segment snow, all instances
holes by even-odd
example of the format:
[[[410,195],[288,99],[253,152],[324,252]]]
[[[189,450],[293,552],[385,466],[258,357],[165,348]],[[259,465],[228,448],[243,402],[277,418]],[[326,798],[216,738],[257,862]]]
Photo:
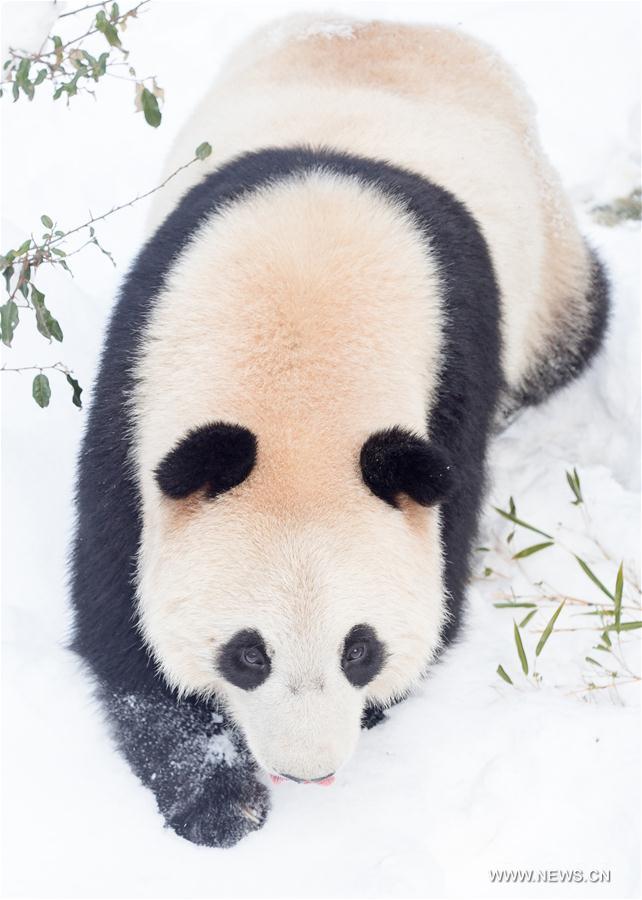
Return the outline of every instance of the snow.
[[[594,617],[578,617],[584,607],[568,602],[558,621],[557,627],[538,659],[539,683],[522,675],[513,637],[513,623],[529,611],[494,608],[508,594],[552,593],[598,602],[604,598],[582,572],[570,551],[579,554],[612,590],[619,561],[625,560],[625,607],[640,603],[632,582],[639,581],[639,228],[629,222],[610,229],[595,223],[589,209],[635,188],[639,170],[639,12],[634,3],[333,3],[334,12],[456,24],[494,44],[518,70],[537,104],[542,138],[575,203],[584,230],[607,264],[613,284],[614,313],[606,350],[588,374],[542,407],[524,414],[494,442],[491,458],[491,490],[473,579],[466,633],[415,696],[391,711],[384,725],[364,733],[356,755],[328,791],[282,783],[273,790],[273,809],[265,827],[228,851],[193,846],[163,828],[151,793],[143,789],[112,747],[89,685],[77,661],[62,649],[70,619],[66,595],[66,554],[73,523],[72,499],[75,459],[85,417],[71,405],[69,387],[52,373],[53,401],[46,411],[34,406],[29,374],[3,374],[3,647],[5,896],[17,897],[409,897],[636,896],[639,892],[639,689],[621,669],[622,688],[586,691],[588,682],[609,683],[585,658],[598,656]],[[301,7],[298,3],[153,4],[128,31],[128,47],[139,74],[155,74],[167,97],[160,129],[150,129],[134,111],[133,85],[114,79],[98,86],[97,99],[76,97],[68,110],[41,91],[32,104],[3,100],[3,249],[21,242],[44,212],[70,227],[154,185],[172,140],[228,50],[254,26]],[[6,365],[50,364],[61,358],[74,368],[89,402],[101,336],[119,282],[139,244],[148,205],[144,202],[103,223],[98,236],[119,262],[117,270],[92,247],[75,257],[74,280],[53,272],[40,280],[65,333],[65,343],[51,347],[22,323]],[[492,885],[490,868],[611,870],[610,884]],[[3,43],[39,43],[51,20],[51,3],[11,4],[3,6]],[[509,546],[510,524],[492,511],[492,504],[505,508],[513,495],[518,515],[564,544],[514,562],[511,553],[544,538],[520,529]],[[522,631],[530,667],[541,631],[558,604],[552,599]],[[622,664],[638,672],[639,631],[622,638]],[[577,467],[586,507],[573,506],[564,473]],[[515,682],[511,687],[495,675],[500,662]],[[234,750],[218,740],[207,752],[226,755]],[[216,147],[216,127],[202,137]],[[305,8],[319,14],[325,6],[310,1]]]

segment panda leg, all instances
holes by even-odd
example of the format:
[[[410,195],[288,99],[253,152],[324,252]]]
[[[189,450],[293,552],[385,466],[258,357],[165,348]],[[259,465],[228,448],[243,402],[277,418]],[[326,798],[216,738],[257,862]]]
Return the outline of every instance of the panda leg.
[[[223,715],[202,703],[191,700],[178,701],[160,689],[138,693],[103,693],[102,698],[107,708],[114,737],[133,770],[145,785],[153,791],[166,824],[181,836],[194,843],[215,847],[231,846],[263,825],[269,809],[269,791],[257,778],[257,766],[238,732]]]

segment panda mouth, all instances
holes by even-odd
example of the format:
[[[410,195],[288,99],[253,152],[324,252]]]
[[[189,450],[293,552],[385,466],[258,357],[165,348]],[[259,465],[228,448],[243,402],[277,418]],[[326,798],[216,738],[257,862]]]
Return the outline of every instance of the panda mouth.
[[[279,784],[287,781],[291,781],[300,784],[314,784],[325,787],[330,786],[334,783],[335,779],[334,775],[323,776],[322,778],[309,780],[301,779],[288,775],[277,775],[269,773],[271,774],[269,776],[273,784]]]

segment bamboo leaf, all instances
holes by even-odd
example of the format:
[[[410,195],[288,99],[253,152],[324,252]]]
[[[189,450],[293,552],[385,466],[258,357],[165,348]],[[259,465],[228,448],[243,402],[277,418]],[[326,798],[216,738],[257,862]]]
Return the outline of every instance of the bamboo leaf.
[[[586,563],[579,557],[575,555],[575,557],[580,566],[585,573],[602,592],[612,600],[615,600],[614,596],[597,577]]]
[[[526,656],[518,627],[514,621],[514,637],[522,669],[525,675],[527,675],[529,670]]]
[[[642,621],[634,621],[632,622],[622,623],[618,625],[614,625],[608,626],[607,631],[615,631],[619,632],[621,631],[636,630],[642,628]]]
[[[514,685],[512,680],[500,664],[497,669],[497,673],[503,680],[509,684]]]
[[[621,619],[621,612],[623,589],[623,563],[621,563],[617,573],[614,598],[615,626],[619,626]]]
[[[553,545],[554,541],[547,541],[527,547],[516,553],[512,557],[514,560],[524,558],[541,551]]]
[[[548,539],[553,541],[553,536],[533,526],[518,518],[512,513],[504,511],[497,507],[492,508],[503,517],[509,521],[520,526],[539,534]]]
[[[538,657],[549,638],[553,630],[555,623],[561,612],[564,606],[566,601],[562,601],[562,602],[553,615],[544,630],[537,645],[535,652]]]
[[[536,608],[538,604],[529,602],[520,603],[508,602],[501,602],[499,603],[495,603],[492,605],[496,608]]]
[[[583,497],[581,491],[581,487],[579,477],[576,468],[574,468],[572,474],[566,470],[566,478],[568,483],[575,498],[573,502],[574,505],[580,505],[583,501]]]
[[[537,613],[537,609],[531,610],[519,624],[519,627],[522,628],[526,626]]]

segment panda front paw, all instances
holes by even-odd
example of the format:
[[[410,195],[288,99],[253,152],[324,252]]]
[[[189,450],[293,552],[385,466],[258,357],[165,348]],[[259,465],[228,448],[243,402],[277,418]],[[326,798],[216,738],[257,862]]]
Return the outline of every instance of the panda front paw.
[[[242,786],[234,785],[234,792],[217,790],[216,794],[211,790],[204,790],[189,803],[177,811],[173,811],[165,816],[167,826],[173,829],[178,835],[195,844],[221,848],[233,846],[250,833],[261,828],[266,820],[270,807],[269,790],[251,775]]]

